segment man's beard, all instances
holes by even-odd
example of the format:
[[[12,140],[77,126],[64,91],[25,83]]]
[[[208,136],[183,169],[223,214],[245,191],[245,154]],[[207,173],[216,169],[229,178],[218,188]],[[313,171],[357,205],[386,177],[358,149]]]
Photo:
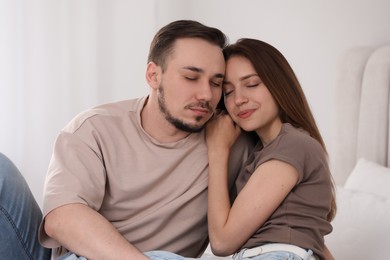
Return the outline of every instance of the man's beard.
[[[166,104],[164,92],[164,88],[161,84],[158,89],[159,89],[158,102],[160,111],[164,114],[166,120],[178,129],[182,131],[194,133],[199,132],[203,129],[205,124],[199,125],[194,125],[186,123],[182,120],[178,118],[175,118],[168,110]],[[202,103],[202,106],[210,110],[212,110],[211,109],[208,102],[204,102],[206,103]],[[204,118],[201,116],[199,116],[194,119],[198,122],[202,120]]]

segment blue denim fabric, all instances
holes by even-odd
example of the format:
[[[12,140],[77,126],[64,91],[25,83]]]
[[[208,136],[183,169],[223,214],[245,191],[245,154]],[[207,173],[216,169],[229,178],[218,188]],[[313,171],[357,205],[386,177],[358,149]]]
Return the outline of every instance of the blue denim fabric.
[[[151,251],[144,253],[150,260],[187,260],[191,259],[204,260],[224,260],[228,259],[233,260],[302,260],[302,258],[292,253],[283,251],[271,252],[255,256],[243,258],[242,256],[244,249],[242,251],[232,256],[227,257],[209,256],[204,256],[200,258],[189,258],[178,255],[170,252],[164,251]],[[308,257],[312,254],[309,253]],[[68,260],[73,260],[72,258]]]
[[[165,251],[162,251],[157,250],[153,251],[149,251],[144,253],[150,260],[189,260],[193,259],[200,260],[232,260],[232,256],[224,257],[220,257],[206,254],[199,258],[194,258],[184,257],[177,254]]]
[[[166,251],[154,250],[156,251],[150,251],[143,253],[151,260],[186,260],[195,259],[199,260],[200,259],[194,258],[189,258],[183,257],[174,253],[173,253]],[[84,257],[75,255],[74,253],[70,252],[67,253],[58,258],[58,260],[88,260]]]
[[[7,157],[0,153],[0,259],[10,259],[25,260],[23,259],[45,260],[51,258],[51,250],[41,246],[38,241],[38,230],[42,217],[42,213],[31,192],[24,178],[16,167]]]
[[[196,259],[194,258],[187,258],[174,253],[168,252],[169,251],[153,250],[155,251],[150,251],[143,253],[151,260],[181,260]]]

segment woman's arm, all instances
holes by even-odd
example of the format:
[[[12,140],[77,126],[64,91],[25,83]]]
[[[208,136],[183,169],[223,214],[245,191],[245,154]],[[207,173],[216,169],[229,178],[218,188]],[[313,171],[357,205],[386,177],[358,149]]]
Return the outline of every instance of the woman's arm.
[[[216,236],[218,233],[218,228],[224,225],[230,210],[230,203],[228,185],[228,159],[230,154],[230,150],[241,131],[239,127],[234,124],[229,115],[222,113],[210,120],[207,125],[206,130],[206,140],[208,148],[209,170],[208,187],[208,225],[211,248],[215,254],[220,255],[218,248]]]
[[[230,208],[226,179],[221,173],[225,169],[221,162],[221,158],[210,156],[209,175],[209,213],[208,217],[209,221],[209,232],[211,247],[214,253],[220,255],[229,255],[237,251],[264,223],[281,203],[295,185],[298,179],[298,173],[294,167],[281,161],[273,160],[264,163],[257,168],[245,186],[238,195],[232,206]]]
[[[276,160],[269,161],[260,165],[252,175],[248,182],[238,196],[232,206],[230,204],[228,186],[228,161],[230,149],[235,139],[237,131],[229,116],[223,115],[214,120],[207,127],[206,134],[206,138],[208,146],[209,168],[208,213],[209,234],[212,251],[218,255],[229,255],[235,252],[250,238],[252,234],[258,230],[271,215],[280,204],[295,185],[298,179],[298,174],[295,168],[289,164]]]

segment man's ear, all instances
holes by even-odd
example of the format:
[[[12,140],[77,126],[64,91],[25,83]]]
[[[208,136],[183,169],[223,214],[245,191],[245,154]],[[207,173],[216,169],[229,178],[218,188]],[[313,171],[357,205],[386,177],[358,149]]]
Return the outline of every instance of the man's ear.
[[[147,65],[146,74],[146,79],[151,88],[155,89],[159,89],[158,88],[160,84],[161,74],[161,69],[158,65],[153,62],[149,62]]]

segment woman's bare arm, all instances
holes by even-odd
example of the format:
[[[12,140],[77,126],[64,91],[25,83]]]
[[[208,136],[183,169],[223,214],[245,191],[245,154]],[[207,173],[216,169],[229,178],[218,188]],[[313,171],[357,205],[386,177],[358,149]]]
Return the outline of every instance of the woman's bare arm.
[[[260,165],[251,176],[245,186],[240,192],[232,205],[230,203],[228,185],[228,161],[231,148],[239,133],[239,128],[232,121],[228,115],[219,115],[208,123],[206,130],[206,139],[208,147],[209,169],[208,212],[208,216],[209,234],[212,251],[218,255],[229,255],[237,251],[251,236],[255,232],[261,227],[285,198],[298,181],[298,172],[292,165],[278,160],[270,160]]]

